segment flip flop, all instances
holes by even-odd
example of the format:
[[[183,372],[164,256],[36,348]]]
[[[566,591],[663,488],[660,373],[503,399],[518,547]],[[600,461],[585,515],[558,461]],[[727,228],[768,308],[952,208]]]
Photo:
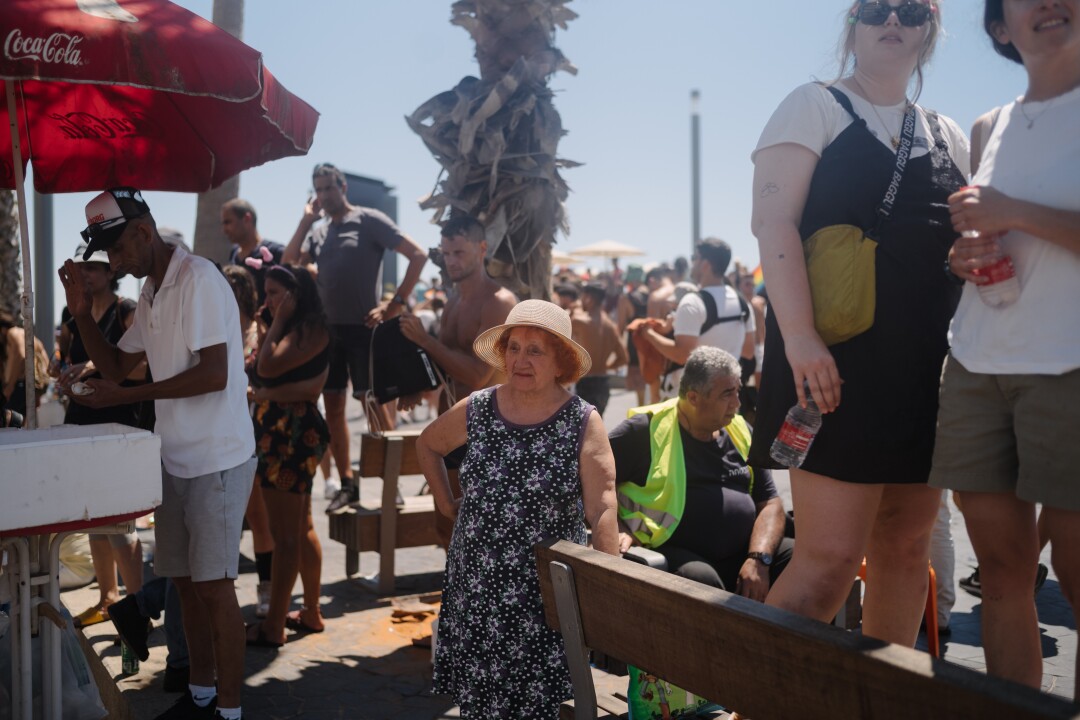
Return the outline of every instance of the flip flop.
[[[325,628],[316,628],[304,622],[301,615],[301,611],[297,610],[287,614],[285,621],[285,628],[301,634],[318,633],[324,632]]]
[[[258,647],[276,649],[283,647],[284,643],[280,642],[274,642],[267,637],[261,623],[255,623],[246,627],[246,645],[249,647]],[[250,635],[249,632],[252,627],[257,627],[257,634],[253,639]]]
[[[74,626],[78,628],[86,627],[104,622],[109,619],[104,608],[97,606],[92,606],[73,618]]]

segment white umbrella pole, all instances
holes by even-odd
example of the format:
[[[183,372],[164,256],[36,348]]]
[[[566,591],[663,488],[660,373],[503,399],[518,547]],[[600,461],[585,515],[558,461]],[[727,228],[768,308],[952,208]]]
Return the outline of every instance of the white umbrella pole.
[[[23,276],[22,308],[25,348],[26,414],[24,427],[32,429],[37,428],[37,422],[34,365],[35,354],[34,349],[33,296],[32,274],[30,250],[22,157],[15,97],[15,87],[17,81],[9,79],[5,82],[6,87],[7,105],[12,143],[16,190],[19,212]]]

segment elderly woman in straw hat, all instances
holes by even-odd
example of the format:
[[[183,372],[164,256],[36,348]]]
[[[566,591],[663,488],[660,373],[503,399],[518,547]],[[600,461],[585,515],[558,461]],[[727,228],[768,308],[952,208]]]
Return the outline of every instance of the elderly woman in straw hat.
[[[532,546],[553,537],[586,544],[585,521],[592,527],[594,548],[613,554],[618,552],[614,483],[614,462],[602,421],[593,407],[563,388],[587,372],[591,364],[586,350],[570,339],[572,325],[565,311],[546,301],[527,300],[512,309],[505,324],[487,330],[474,341],[475,354],[505,374],[505,384],[475,392],[424,429],[417,446],[421,464],[440,511],[457,519],[449,549],[434,673],[435,692],[452,694],[464,718],[557,718],[559,704],[572,695],[561,637],[545,625]],[[442,457],[463,444],[468,449],[459,474],[464,497],[455,501],[450,490]]]

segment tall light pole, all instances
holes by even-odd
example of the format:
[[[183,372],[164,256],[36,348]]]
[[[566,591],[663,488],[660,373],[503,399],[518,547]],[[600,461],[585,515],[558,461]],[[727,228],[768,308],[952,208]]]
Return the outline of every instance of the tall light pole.
[[[696,89],[691,91],[690,98],[691,122],[691,160],[692,164],[691,175],[692,226],[691,251],[692,256],[697,243],[700,239],[700,214],[701,210],[700,199],[700,119],[699,110],[700,92]]]

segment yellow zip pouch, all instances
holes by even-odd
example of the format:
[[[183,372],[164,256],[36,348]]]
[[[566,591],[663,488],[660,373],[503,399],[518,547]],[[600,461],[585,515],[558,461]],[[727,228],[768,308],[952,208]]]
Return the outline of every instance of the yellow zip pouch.
[[[861,228],[851,225],[831,225],[818,230],[803,244],[811,294],[815,328],[827,346],[845,341],[866,331],[873,325],[876,301],[875,261],[877,242],[867,236]]]

